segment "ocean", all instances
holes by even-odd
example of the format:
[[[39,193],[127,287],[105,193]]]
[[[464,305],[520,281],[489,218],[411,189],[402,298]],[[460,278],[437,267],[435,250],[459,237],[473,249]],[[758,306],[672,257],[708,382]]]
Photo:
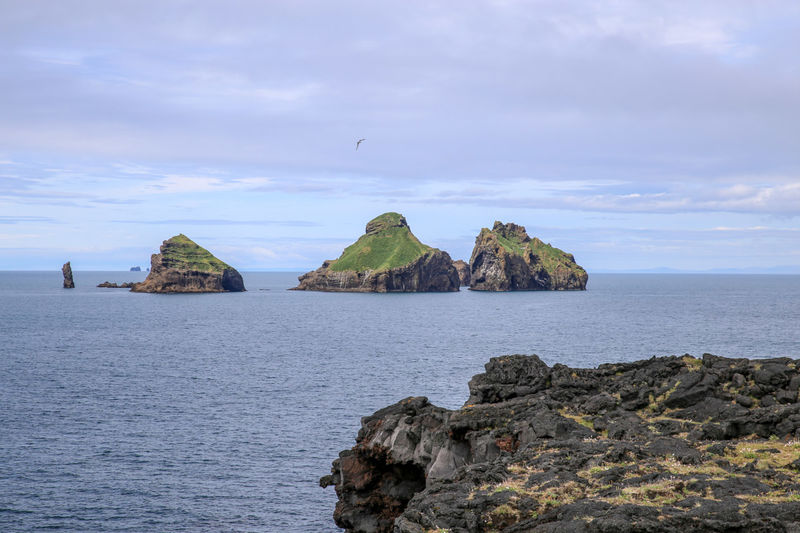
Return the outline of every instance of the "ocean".
[[[424,395],[437,405],[456,409],[468,398],[467,382],[491,357],[511,353],[537,354],[547,362],[580,367],[682,353],[759,358],[785,356],[800,358],[800,276],[721,275],[591,274],[586,292],[451,293],[435,294],[353,294],[286,291],[295,284],[297,273],[243,272],[246,293],[183,295],[134,294],[126,290],[95,288],[100,281],[142,281],[146,272],[75,272],[76,290],[61,289],[61,272],[0,272],[0,531],[54,530],[84,532],[159,531],[228,532],[337,532],[331,516],[336,502],[335,491],[317,486],[340,450],[353,446],[361,417],[408,396]]]

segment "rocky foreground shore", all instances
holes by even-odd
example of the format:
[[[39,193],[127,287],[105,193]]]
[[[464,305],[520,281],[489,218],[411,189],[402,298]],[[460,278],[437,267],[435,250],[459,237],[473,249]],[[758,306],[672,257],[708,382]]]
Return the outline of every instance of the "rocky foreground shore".
[[[335,459],[331,474],[320,479],[322,486],[334,485],[339,499],[333,516],[338,526],[353,532],[437,533],[476,532],[800,532],[800,375],[797,361],[788,358],[759,360],[729,359],[706,354],[700,360],[689,356],[656,358],[630,363],[600,365],[598,369],[574,369],[559,364],[549,367],[536,356],[513,355],[490,359],[485,372],[469,381],[470,399],[456,412],[431,405],[425,397],[409,398],[364,418],[354,447]]]

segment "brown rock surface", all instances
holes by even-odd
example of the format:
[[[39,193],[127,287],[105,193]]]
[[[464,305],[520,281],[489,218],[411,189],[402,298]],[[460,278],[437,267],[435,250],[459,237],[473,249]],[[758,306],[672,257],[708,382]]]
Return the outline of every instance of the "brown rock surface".
[[[470,269],[469,264],[462,260],[457,260],[453,263],[457,270],[461,286],[470,286]]]
[[[69,261],[62,266],[63,282],[63,288],[75,288],[73,277],[71,266]]]

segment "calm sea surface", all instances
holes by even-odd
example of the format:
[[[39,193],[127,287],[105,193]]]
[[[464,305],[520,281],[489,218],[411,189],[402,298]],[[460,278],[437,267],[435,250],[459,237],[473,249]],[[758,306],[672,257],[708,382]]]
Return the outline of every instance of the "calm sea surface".
[[[176,531],[333,532],[334,490],[317,487],[339,451],[352,446],[361,417],[410,395],[425,395],[438,405],[456,408],[468,398],[467,382],[492,355],[536,352],[547,362],[589,367],[605,362],[633,360],[657,355],[713,353],[733,357],[800,356],[800,276],[692,275],[591,275],[587,292],[460,293],[387,295],[290,292],[297,274],[245,272],[246,294],[153,295],[93,287],[100,281],[140,281],[147,273],[76,272],[74,290],[61,290],[61,272],[0,272],[0,531]]]

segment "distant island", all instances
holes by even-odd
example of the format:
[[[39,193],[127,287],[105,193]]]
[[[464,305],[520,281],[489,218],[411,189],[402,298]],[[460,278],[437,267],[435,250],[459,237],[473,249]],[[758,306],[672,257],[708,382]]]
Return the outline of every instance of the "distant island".
[[[394,212],[387,212],[373,219],[366,225],[365,232],[355,243],[346,248],[338,259],[325,261],[320,268],[299,277],[299,285],[293,290],[306,290],[336,292],[445,292],[458,291],[460,283],[459,276],[451,258],[446,252],[425,245],[414,236],[404,216]]]
[[[574,256],[550,245],[535,237],[531,240],[524,226],[496,221],[492,229],[483,228],[477,237],[470,261],[470,289],[491,291],[542,290],[585,290],[588,276],[585,270],[575,262]]]
[[[714,531],[763,532],[800,530],[800,403],[798,397],[800,360],[785,358],[756,360],[724,358],[706,354],[700,359],[685,355],[601,365],[595,369],[571,368],[559,363],[550,367],[535,356],[512,355],[490,359],[485,371],[469,381],[470,396],[463,408],[451,410],[433,406],[425,397],[410,397],[362,419],[355,446],[334,460],[331,474],[319,480],[323,487],[334,485],[339,500],[333,514],[336,524],[348,532],[373,533],[474,532],[697,532]]]
[[[130,268],[131,273],[132,272],[139,272],[142,270],[140,266],[134,266]]]
[[[167,293],[237,292],[246,291],[240,272],[218,259],[206,249],[200,246],[182,233],[163,242],[160,248],[160,253],[152,255],[150,272],[144,282],[133,284],[132,292]]]

